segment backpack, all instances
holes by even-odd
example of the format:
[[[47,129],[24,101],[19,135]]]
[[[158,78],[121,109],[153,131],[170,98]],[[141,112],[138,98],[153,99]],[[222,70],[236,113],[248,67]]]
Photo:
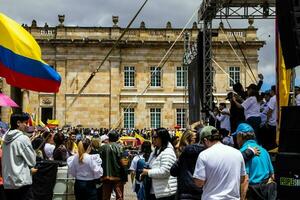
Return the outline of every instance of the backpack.
[[[136,175],[136,180],[140,182],[142,181],[140,178],[141,172],[142,174],[144,167],[145,169],[146,163],[144,158],[140,158],[137,162],[137,165],[135,173]]]

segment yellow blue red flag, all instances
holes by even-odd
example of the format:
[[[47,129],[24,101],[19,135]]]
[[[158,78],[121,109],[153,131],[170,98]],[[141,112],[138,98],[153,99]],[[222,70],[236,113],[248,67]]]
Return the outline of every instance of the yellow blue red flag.
[[[1,13],[0,14],[0,76],[5,78],[7,83],[13,86],[40,92],[49,92],[54,93],[58,92],[60,87],[61,79],[60,75],[49,65],[42,60],[41,55],[41,50],[39,46],[31,34],[20,25],[18,23]]]

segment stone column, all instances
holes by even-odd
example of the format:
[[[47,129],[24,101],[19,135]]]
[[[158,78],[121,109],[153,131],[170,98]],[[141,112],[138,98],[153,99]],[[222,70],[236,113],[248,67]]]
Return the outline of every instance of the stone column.
[[[60,123],[60,127],[61,126],[65,125],[66,121],[65,123],[67,112],[66,114],[66,109],[68,105],[66,105],[65,93],[67,92],[66,89],[67,88],[66,83],[66,69],[67,65],[66,62],[68,62],[64,59],[57,59],[56,64],[56,70],[60,75],[62,79],[61,85],[59,89],[59,92],[55,95],[54,96],[54,101],[56,101],[57,102],[52,104],[57,107],[56,108],[56,110],[54,107],[56,119],[58,119]]]
[[[120,62],[120,58],[116,56],[112,56],[110,60],[110,125],[109,123],[110,128],[117,128],[115,127],[122,123],[120,123],[121,112],[120,111],[120,82],[121,84],[120,76],[120,67],[121,69]]]

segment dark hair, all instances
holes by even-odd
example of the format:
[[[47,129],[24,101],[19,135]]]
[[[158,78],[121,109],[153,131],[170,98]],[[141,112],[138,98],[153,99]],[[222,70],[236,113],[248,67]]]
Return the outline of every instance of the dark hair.
[[[10,118],[10,122],[11,128],[9,129],[13,130],[18,129],[17,121],[24,122],[29,120],[29,115],[25,113],[13,113]]]
[[[141,152],[144,153],[144,158],[146,162],[147,162],[150,156],[151,152],[151,146],[152,146],[150,141],[144,141],[142,145],[141,146]]]
[[[161,146],[160,148],[156,147],[155,150],[155,155],[157,156],[163,151],[167,148],[168,144],[169,143],[171,138],[170,139],[170,135],[167,129],[163,128],[157,128],[155,131],[156,135],[157,133],[158,138],[160,138],[161,142]]]
[[[58,147],[63,144],[64,144],[65,140],[65,138],[64,134],[63,134],[60,132],[55,134],[53,139],[57,148]]]
[[[113,130],[108,133],[109,141],[110,142],[117,142],[119,139],[119,133],[118,135],[117,131]]]
[[[249,97],[254,96],[255,96],[258,102],[260,101],[260,96],[258,90],[257,90],[253,88],[252,87],[249,93]]]
[[[272,84],[271,89],[275,94],[276,92],[276,87],[277,86],[273,85]]]
[[[224,107],[225,109],[226,107],[226,103],[220,103],[219,105]]]

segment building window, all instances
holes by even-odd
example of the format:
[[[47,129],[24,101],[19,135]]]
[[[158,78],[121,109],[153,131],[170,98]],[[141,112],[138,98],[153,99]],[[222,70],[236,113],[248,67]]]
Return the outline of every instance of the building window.
[[[135,67],[131,66],[125,66],[124,69],[124,86],[127,87],[134,87],[135,85]]]
[[[134,108],[124,108],[124,128],[134,128]]]
[[[232,87],[235,83],[240,82],[240,67],[229,67],[229,76],[230,74],[229,86]]]
[[[184,67],[177,67],[176,72],[176,86],[179,87],[184,87],[186,86],[187,76],[187,71],[186,69],[188,68]]]
[[[182,109],[178,108],[180,109],[176,109],[176,118],[177,126],[178,124],[181,128],[185,128],[186,126],[186,109]]]
[[[150,108],[150,116],[151,124],[151,128],[157,128],[161,127],[161,109],[159,108]]]
[[[152,67],[150,68],[151,78],[151,86],[154,87],[160,87],[161,85],[161,67]]]

